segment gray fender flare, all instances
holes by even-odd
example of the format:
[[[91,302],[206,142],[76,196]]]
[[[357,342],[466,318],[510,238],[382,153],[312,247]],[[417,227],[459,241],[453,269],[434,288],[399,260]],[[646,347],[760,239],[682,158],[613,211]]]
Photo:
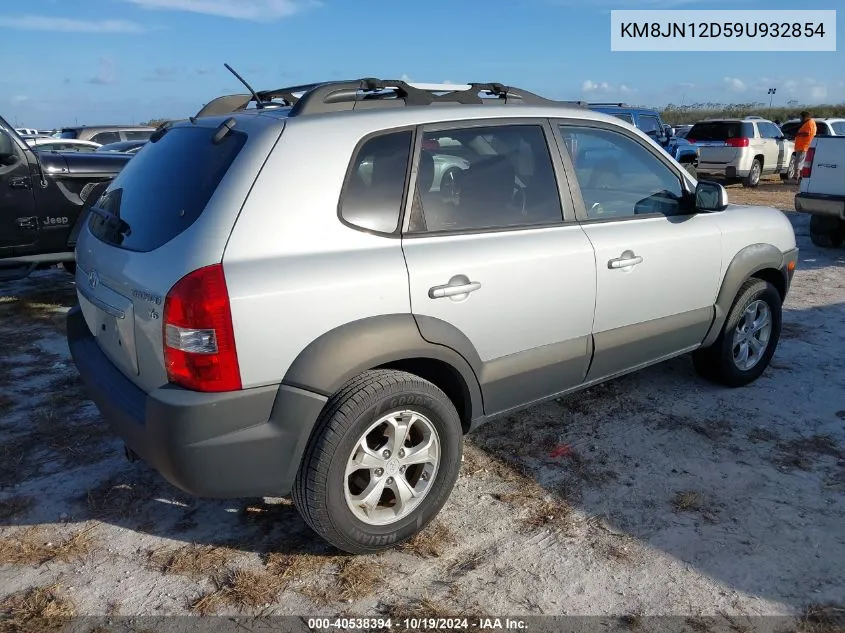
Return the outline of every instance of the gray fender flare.
[[[412,359],[428,359],[445,363],[457,371],[465,384],[470,404],[470,420],[483,416],[483,402],[476,372],[464,356],[451,347],[429,342],[423,338],[412,314],[389,314],[353,321],[329,331],[312,342],[298,355],[286,372],[282,383],[329,396],[335,393],[350,379],[369,369],[391,363]],[[455,330],[453,340],[469,342],[461,333]],[[464,352],[476,356],[475,349]],[[443,327],[454,329],[454,327],[442,322]]]
[[[722,280],[721,288],[716,299],[714,321],[701,346],[706,347],[712,345],[719,336],[727,316],[740,288],[745,281],[759,271],[766,269],[774,269],[780,271],[783,275],[784,255],[777,247],[770,244],[760,243],[746,246],[736,254],[728,266]]]

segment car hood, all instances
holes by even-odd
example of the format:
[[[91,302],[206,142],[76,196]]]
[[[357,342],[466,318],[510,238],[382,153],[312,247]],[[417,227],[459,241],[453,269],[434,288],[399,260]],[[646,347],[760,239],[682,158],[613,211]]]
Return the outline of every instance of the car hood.
[[[105,154],[74,152],[43,152],[38,155],[46,173],[54,175],[82,175],[109,174],[117,175],[133,156],[124,154]]]

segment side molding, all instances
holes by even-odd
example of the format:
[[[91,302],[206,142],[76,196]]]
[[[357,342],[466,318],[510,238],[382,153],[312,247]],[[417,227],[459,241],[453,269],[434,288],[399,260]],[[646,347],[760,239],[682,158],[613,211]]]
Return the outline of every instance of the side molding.
[[[738,252],[729,265],[723,278],[721,287],[716,300],[714,321],[702,343],[702,347],[707,347],[715,342],[722,328],[740,287],[750,277],[763,269],[774,269],[783,272],[784,256],[779,249],[770,244],[757,243],[747,246]]]
[[[472,419],[484,415],[481,392],[476,375],[466,358],[453,348],[431,343],[422,337],[413,316],[409,314],[391,314],[357,320],[338,327],[322,335],[307,346],[298,356],[285,374],[283,383],[329,396],[338,391],[343,384],[353,377],[371,368],[395,362],[413,359],[426,359],[445,362],[459,373],[467,387],[471,403]],[[456,340],[465,339],[462,335],[456,332]]]

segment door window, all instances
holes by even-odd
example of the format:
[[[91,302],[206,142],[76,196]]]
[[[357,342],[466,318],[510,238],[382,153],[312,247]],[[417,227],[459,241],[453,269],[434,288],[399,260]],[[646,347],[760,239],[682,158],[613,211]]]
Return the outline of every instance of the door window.
[[[362,229],[384,233],[393,233],[397,229],[401,213],[408,165],[411,151],[412,134],[409,130],[382,134],[365,141],[354,155],[341,197],[340,214],[344,221]]]
[[[659,134],[663,132],[658,118],[650,115],[641,115],[638,117],[639,123],[639,127],[645,134]]]
[[[542,125],[504,125],[429,132],[424,134],[409,229],[411,233],[453,231],[471,231],[534,226],[562,222],[562,210],[558,187],[546,137]]]
[[[144,141],[149,139],[152,135],[152,131],[134,130],[124,131],[123,133],[125,140],[130,141]]]
[[[566,147],[572,159],[588,217],[595,220],[628,218],[641,215],[658,214],[669,216],[689,213],[680,176],[639,142],[626,135],[608,129],[562,125],[560,129]]]
[[[781,130],[773,123],[758,123],[758,127],[760,131],[761,137],[770,139],[774,139],[778,138],[782,136]]]

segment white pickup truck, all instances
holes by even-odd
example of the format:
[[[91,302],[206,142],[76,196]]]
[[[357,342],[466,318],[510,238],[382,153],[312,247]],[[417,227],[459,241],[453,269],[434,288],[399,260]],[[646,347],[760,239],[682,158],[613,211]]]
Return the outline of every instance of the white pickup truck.
[[[799,191],[794,198],[796,211],[811,214],[810,233],[812,242],[817,246],[829,248],[839,247],[845,240],[845,136],[817,136],[808,150]]]

